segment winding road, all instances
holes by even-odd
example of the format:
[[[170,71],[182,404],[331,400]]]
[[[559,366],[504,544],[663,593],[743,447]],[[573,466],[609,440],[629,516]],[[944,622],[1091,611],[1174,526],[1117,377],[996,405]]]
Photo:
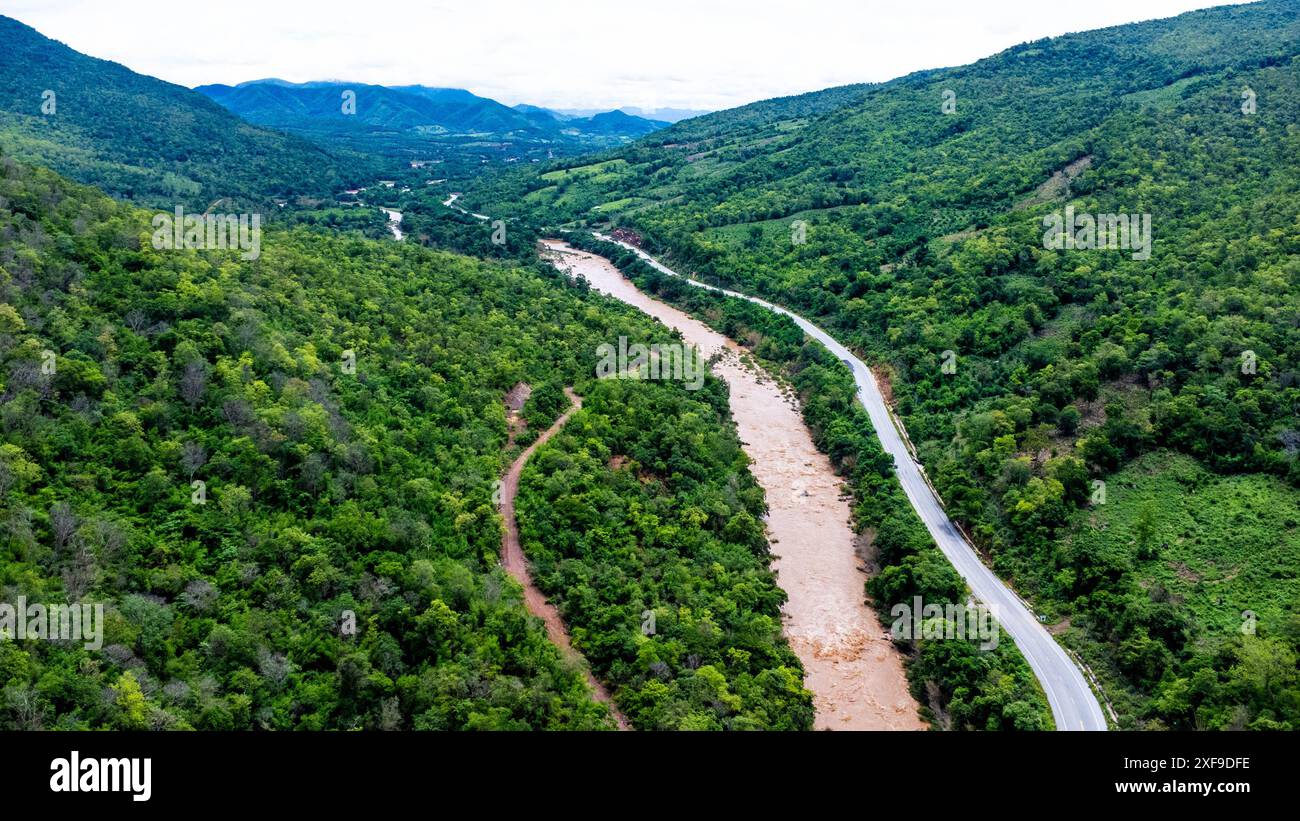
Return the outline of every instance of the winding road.
[[[639,248],[596,232],[594,236],[628,249],[662,273],[682,278],[688,284],[752,302],[788,317],[850,367],[857,386],[858,397],[866,409],[884,450],[893,457],[896,473],[908,499],[941,551],[964,579],[976,598],[990,609],[1023,654],[1045,692],[1058,730],[1105,731],[1108,725],[1101,706],[1079,667],[1041,624],[1023,600],[1003,582],[982,562],[977,551],[947,516],[942,503],[912,455],[869,367],[824,330],[789,310],[756,297],[710,285],[678,274]]]
[[[607,705],[620,730],[631,730],[630,724],[617,708],[607,688],[595,678],[585,660],[571,645],[566,627],[559,613],[536,586],[531,578],[520,540],[515,509],[515,501],[523,468],[535,451],[561,429],[568,420],[582,405],[582,399],[566,386],[565,393],[572,404],[560,417],[516,458],[502,478],[500,502],[500,512],[504,521],[501,559],[503,568],[523,587],[525,605],[532,614],[542,620],[549,638],[566,656],[581,667],[596,699]]]
[[[456,204],[456,200],[462,195],[459,193],[452,193],[442,204],[447,207],[474,218],[482,221],[489,219],[488,215],[481,214],[472,212]]]
[[[909,687],[901,655],[863,595],[869,577],[858,553],[847,489],[824,453],[818,451],[797,400],[783,383],[755,366],[738,343],[679,309],[643,293],[605,257],[575,249],[562,242],[543,239],[544,257],[572,277],[582,276],[594,290],[626,303],[679,333],[683,342],[698,352],[699,360],[728,385],[727,400],[737,436],[750,463],[749,470],[764,492],[767,505],[763,519],[770,546],[770,567],[787,599],[781,606],[782,632],[803,666],[805,688],[812,694],[815,730],[925,730]]]

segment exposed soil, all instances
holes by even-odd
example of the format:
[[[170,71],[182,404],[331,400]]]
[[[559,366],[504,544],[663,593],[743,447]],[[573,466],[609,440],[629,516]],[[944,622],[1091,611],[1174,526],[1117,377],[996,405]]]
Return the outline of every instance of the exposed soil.
[[[872,366],[872,372],[875,377],[887,405],[891,411],[897,411],[892,385],[892,372],[888,369],[882,366]]]
[[[507,412],[507,422],[508,436],[507,447],[513,446],[517,437],[527,426],[521,412],[532,392],[532,386],[520,381],[511,391],[507,393],[503,401]]]
[[[621,731],[632,729],[625,717],[618,711],[607,688],[594,677],[585,661],[571,644],[566,626],[556,609],[533,583],[520,541],[515,510],[515,504],[521,473],[527,461],[537,449],[555,434],[581,406],[582,400],[567,387],[564,392],[574,404],[517,457],[502,478],[500,510],[504,523],[502,546],[502,566],[523,587],[525,604],[530,613],[542,620],[549,638],[569,658],[581,666],[597,700],[607,704]]]
[[[1039,186],[1031,196],[1016,204],[1013,209],[1019,210],[1050,201],[1067,198],[1070,193],[1070,183],[1081,174],[1092,166],[1093,155],[1086,155],[1075,160],[1059,169],[1046,181]]]
[[[624,242],[640,248],[642,241],[641,236],[636,232],[628,228],[620,227],[611,231],[611,236],[620,241]]]

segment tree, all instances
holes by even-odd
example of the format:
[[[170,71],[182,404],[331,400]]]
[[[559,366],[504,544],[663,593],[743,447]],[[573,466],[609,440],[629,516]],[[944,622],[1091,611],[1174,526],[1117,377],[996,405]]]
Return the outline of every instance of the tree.
[[[1077,408],[1073,405],[1068,405],[1061,410],[1057,417],[1057,425],[1059,430],[1062,435],[1069,436],[1073,434],[1077,431],[1081,416]]]
[[[135,730],[146,729],[148,705],[134,673],[128,671],[121,674],[118,680],[117,687],[116,705],[118,709],[117,722],[120,729]]]
[[[1144,561],[1154,559],[1158,554],[1155,543],[1156,539],[1156,517],[1155,506],[1151,503],[1146,503],[1140,509],[1133,529],[1137,559]]]
[[[207,363],[202,361],[191,361],[185,365],[181,381],[180,392],[184,401],[193,409],[201,402],[207,387],[208,375]]]

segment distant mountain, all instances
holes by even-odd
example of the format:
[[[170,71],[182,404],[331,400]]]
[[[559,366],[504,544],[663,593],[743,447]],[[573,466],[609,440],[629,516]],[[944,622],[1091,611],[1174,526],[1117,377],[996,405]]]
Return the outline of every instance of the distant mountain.
[[[263,202],[267,197],[333,192],[344,182],[343,161],[329,152],[296,137],[247,124],[202,95],[185,88],[136,73],[119,64],[84,55],[11,18],[0,16],[0,147],[17,158],[44,165],[78,181],[93,184],[114,195],[157,205],[184,203],[199,206],[224,197]]]
[[[526,115],[489,98],[481,97],[463,89],[411,85],[394,87],[393,91],[414,95],[427,101],[433,105],[429,112],[441,118],[440,123],[451,130],[478,132],[504,133],[537,128],[538,124]]]
[[[669,124],[617,112],[603,112],[591,117],[569,118],[536,106],[509,107],[463,89],[411,85],[390,87],[333,81],[293,84],[275,78],[236,85],[206,85],[194,89],[251,122],[320,137],[369,130],[406,131],[425,136],[441,134],[479,134],[513,138],[560,141],[581,141],[587,138],[626,140],[638,138]],[[355,114],[345,114],[343,104],[347,92],[355,93]]]
[[[671,124],[679,121],[709,114],[711,110],[699,109],[673,108],[658,108],[648,109],[636,107],[625,107],[620,109],[626,113],[648,119],[667,122]]]
[[[564,122],[564,126],[569,129],[575,129],[583,133],[594,135],[640,137],[669,126],[667,122],[654,121],[635,116],[617,110],[597,114],[588,118],[572,118]]]
[[[554,110],[524,103],[513,105],[513,109],[522,113],[531,114],[544,114],[554,119],[564,120],[572,118],[570,116]]]
[[[627,114],[645,119],[660,121],[672,124],[687,119],[711,113],[711,110],[678,108],[654,108],[650,109],[631,106],[625,106],[618,110]],[[557,109],[553,113],[567,117],[590,117],[605,110],[597,108],[589,109]]]
[[[279,82],[258,82],[236,86],[218,85],[199,86],[196,90],[241,117],[257,124],[292,130],[323,131],[346,131],[378,128],[402,130],[428,128],[457,133],[488,132],[500,134],[538,129],[526,116],[490,99],[479,97],[465,90],[411,86],[396,88],[345,82],[290,84]],[[349,99],[355,102],[354,114],[346,113],[345,104]]]
[[[239,84],[240,86],[262,84],[288,86],[304,85],[276,78],[267,78],[265,79],[250,81]]]

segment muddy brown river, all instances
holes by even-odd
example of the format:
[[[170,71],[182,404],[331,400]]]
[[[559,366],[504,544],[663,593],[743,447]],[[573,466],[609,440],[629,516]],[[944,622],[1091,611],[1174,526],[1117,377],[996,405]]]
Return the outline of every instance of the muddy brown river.
[[[712,372],[729,384],[731,410],[754,476],[765,491],[769,510],[767,525],[778,581],[789,597],[783,609],[784,634],[805,667],[805,685],[813,693],[816,729],[871,730],[926,730],[908,688],[901,660],[875,614],[863,600],[866,575],[855,552],[848,493],[826,456],[816,449],[796,403],[772,378],[741,361],[742,347],[682,311],[643,294],[605,258],[574,249],[559,240],[545,240],[548,255],[557,267],[587,279],[593,288],[641,310],[678,331],[707,358],[722,353]]]

